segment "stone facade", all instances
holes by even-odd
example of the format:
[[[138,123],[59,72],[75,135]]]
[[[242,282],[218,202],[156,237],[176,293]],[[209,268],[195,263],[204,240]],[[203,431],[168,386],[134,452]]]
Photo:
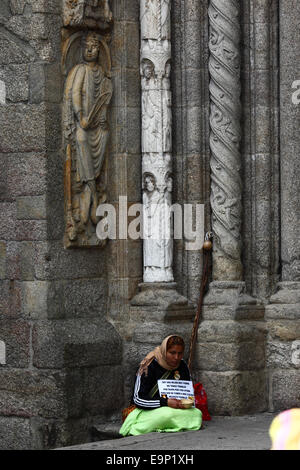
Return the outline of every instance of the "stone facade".
[[[105,196],[119,214],[119,196],[126,196],[128,206],[142,202],[142,101],[140,36],[140,0],[79,1],[77,14],[68,14],[71,3],[60,0],[2,0],[0,4],[0,290],[0,446],[4,449],[43,449],[88,442],[92,425],[119,419],[121,410],[128,402],[138,361],[155,345],[174,330],[184,336],[188,344],[200,288],[203,258],[201,250],[187,251],[182,240],[174,240],[173,259],[174,282],[143,283],[143,245],[141,240],[117,239],[100,246],[64,248],[65,220],[63,112],[65,78],[63,64],[64,29],[73,28],[72,32],[106,30],[111,60],[112,95],[107,115],[109,131],[104,168],[107,184]],[[293,83],[300,79],[299,4],[294,0],[171,0],[172,173],[174,202],[205,204],[205,231],[215,230],[222,238],[215,241],[211,265],[212,275],[199,326],[192,377],[205,385],[212,414],[243,414],[300,407],[300,350],[299,199],[300,105],[292,101]],[[236,83],[236,96],[225,132],[232,136],[232,125],[238,135],[238,153],[222,152],[220,165],[230,165],[222,174],[221,182],[230,185],[231,191],[224,205],[230,233],[222,235],[214,223],[220,207],[215,205],[221,186],[216,186],[217,159],[220,142],[214,140],[216,120],[214,96],[222,82],[222,72],[218,76],[212,69],[220,51],[226,61],[236,56],[239,64],[234,81],[228,77],[228,90]],[[216,16],[229,7],[235,20],[224,25]],[[238,232],[229,248],[241,254],[234,258],[221,244]],[[215,44],[222,45],[222,33],[225,37],[224,49],[215,51]],[[237,173],[231,172],[230,163],[235,162]],[[152,28],[142,27],[150,36]]]

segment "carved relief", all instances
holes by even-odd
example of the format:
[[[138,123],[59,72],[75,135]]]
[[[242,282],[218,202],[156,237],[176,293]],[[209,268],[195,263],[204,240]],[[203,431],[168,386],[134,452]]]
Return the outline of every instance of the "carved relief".
[[[172,147],[172,101],[170,85],[171,59],[170,26],[170,0],[141,0],[141,73],[142,95],[142,132],[143,174],[144,232],[144,282],[173,282],[172,266],[173,256],[172,219],[170,209],[172,201],[171,151]]]
[[[240,37],[239,14],[239,0],[222,1],[218,0],[211,0],[209,8],[210,30],[210,37],[209,46],[210,52],[209,69],[211,78],[210,85],[211,110],[210,117],[211,132],[210,145],[212,154],[211,163],[211,192],[212,226],[215,237],[215,251],[214,266],[215,272],[222,271],[218,266],[223,263],[227,271],[226,279],[240,279],[242,274],[241,255],[241,238],[242,186],[240,173],[241,161],[240,147],[241,135],[240,119],[241,113],[240,95],[241,91],[240,78],[240,52],[239,47]]]
[[[64,0],[63,15],[64,27],[96,29],[105,30],[110,28],[112,24],[112,12],[111,12],[108,0]]]
[[[141,19],[141,27],[142,39],[169,40],[171,39],[171,28],[170,24],[171,0],[142,0],[140,5],[141,11],[140,15]]]
[[[109,52],[105,38],[94,32],[78,33],[72,33],[64,45],[63,58],[63,65],[66,76],[64,96],[63,121],[64,133],[65,175],[66,218],[65,246],[92,246],[104,244],[96,237],[96,227],[98,220],[96,213],[97,206],[106,200],[106,176],[104,170],[109,130],[107,120],[107,114],[112,95],[112,85],[110,75],[110,59]],[[82,54],[81,60],[78,56],[78,51]]]
[[[162,128],[161,123],[161,91],[156,87],[155,68],[153,62],[145,58],[142,63],[142,152],[147,153],[160,151],[159,144],[161,137]]]
[[[172,265],[173,257],[172,220],[170,209],[171,205],[172,178],[168,172],[164,179],[162,170],[159,175],[160,181],[157,180],[153,173],[146,172],[143,176],[143,207],[144,211],[143,215],[144,231],[144,277],[146,282],[172,282],[173,278]]]

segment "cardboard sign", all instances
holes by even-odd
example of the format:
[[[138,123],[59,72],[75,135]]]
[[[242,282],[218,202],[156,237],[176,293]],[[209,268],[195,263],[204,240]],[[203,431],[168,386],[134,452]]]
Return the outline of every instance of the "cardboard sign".
[[[194,390],[192,381],[174,380],[158,380],[158,384],[160,396],[165,395],[169,398],[173,398],[180,399],[185,398],[194,397]]]

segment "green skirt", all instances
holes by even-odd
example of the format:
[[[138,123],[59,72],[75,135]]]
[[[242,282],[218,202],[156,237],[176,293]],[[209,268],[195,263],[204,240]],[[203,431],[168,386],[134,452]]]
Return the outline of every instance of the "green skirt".
[[[198,430],[200,429],[202,422],[202,414],[200,410],[196,408],[184,409],[175,409],[166,406],[150,410],[134,409],[127,417],[122,426],[119,433],[124,436],[132,435],[134,436],[154,432],[172,432]]]

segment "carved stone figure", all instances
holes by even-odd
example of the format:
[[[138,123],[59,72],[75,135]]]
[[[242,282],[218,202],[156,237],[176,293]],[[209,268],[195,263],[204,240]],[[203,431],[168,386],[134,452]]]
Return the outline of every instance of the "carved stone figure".
[[[157,187],[157,183],[153,174],[147,173],[144,176],[143,208],[144,210],[143,216],[144,238],[144,282],[173,282],[172,266],[173,256],[173,245],[171,235],[171,214],[170,210],[171,204],[171,197],[172,185],[170,181],[166,182],[166,190]]]
[[[64,127],[66,143],[67,160],[68,164],[66,173],[67,187],[67,233],[69,240],[74,242],[81,233],[81,244],[97,244],[95,237],[95,227],[97,223],[96,210],[100,202],[101,192],[99,192],[99,178],[101,174],[109,133],[107,121],[107,111],[112,95],[112,87],[111,80],[106,74],[99,62],[100,46],[101,46],[100,37],[95,33],[89,33],[84,40],[83,62],[72,68],[66,80],[64,102]],[[75,173],[75,178],[72,178],[72,168]]]
[[[161,114],[160,110],[161,96],[160,90],[155,86],[154,65],[150,60],[145,60],[142,65],[142,91],[143,89],[142,98],[142,151],[146,153],[155,152],[159,152],[159,143],[161,139]]]
[[[108,0],[64,0],[64,26],[75,28],[84,28],[104,30],[109,29],[112,23],[112,13],[110,9]]]
[[[170,0],[147,0],[141,2],[141,23],[142,39],[156,39],[163,40],[165,39],[170,40]]]

